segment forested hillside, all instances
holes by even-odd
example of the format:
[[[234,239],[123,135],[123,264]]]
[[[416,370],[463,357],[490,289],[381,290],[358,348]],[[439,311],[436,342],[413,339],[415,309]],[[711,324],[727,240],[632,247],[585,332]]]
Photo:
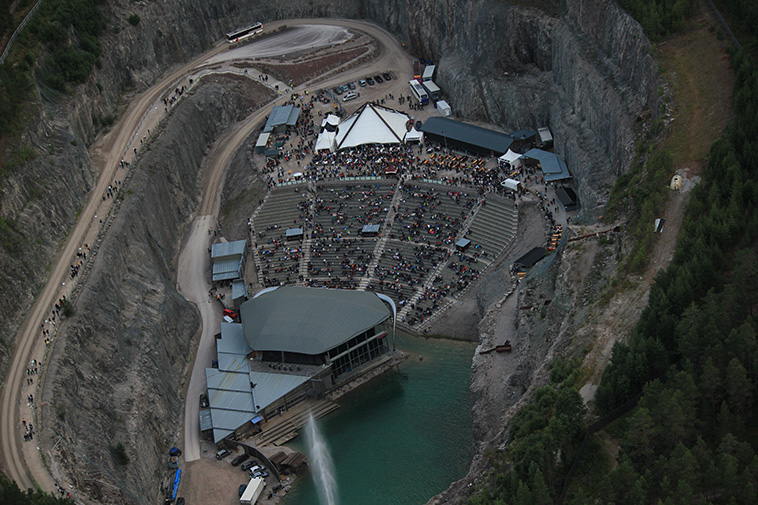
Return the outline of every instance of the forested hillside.
[[[733,102],[736,116],[712,147],[701,182],[693,191],[673,262],[655,278],[649,301],[628,344],[617,344],[596,396],[598,415],[603,415],[626,403],[639,401],[630,412],[590,438],[568,488],[565,503],[693,504],[758,504],[758,473],[756,405],[758,370],[758,134],[758,72],[751,56],[741,52],[730,55],[736,76]],[[511,444],[504,453],[493,455],[493,477],[488,486],[468,504],[546,504],[558,501],[589,422],[577,392],[571,364],[558,361],[553,366],[551,384],[540,389],[531,405],[515,417],[510,430]],[[677,19],[682,2],[641,2],[643,23],[652,15]],[[669,31],[651,34],[654,39]]]

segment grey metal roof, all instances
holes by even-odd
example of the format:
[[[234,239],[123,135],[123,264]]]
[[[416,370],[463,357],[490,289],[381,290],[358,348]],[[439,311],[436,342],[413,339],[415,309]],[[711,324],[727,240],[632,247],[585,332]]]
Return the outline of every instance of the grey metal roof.
[[[252,390],[254,405],[256,411],[261,411],[274,402],[302,384],[310,380],[310,376],[294,375],[278,373],[254,372],[249,372],[249,381],[256,385]]]
[[[249,366],[246,358],[244,355],[233,353],[218,353],[217,357],[218,361],[219,369],[223,371],[236,372],[242,372],[247,373],[249,370]]]
[[[199,417],[200,431],[204,431],[209,430],[213,428],[211,413],[210,409],[201,409],[199,412]]]
[[[225,242],[221,242],[213,244],[211,250],[211,258],[224,258],[230,256],[242,256],[245,252],[246,240],[237,240],[239,241]]]
[[[292,105],[288,105],[284,106],[274,106],[263,130],[263,132],[270,132],[278,126],[287,125],[291,126],[295,125],[300,113],[301,109]]]
[[[354,336],[388,319],[390,315],[388,307],[373,293],[350,290],[338,290],[285,286],[263,294],[242,304],[240,312],[245,335],[251,348],[261,351],[281,351],[317,355],[342,344]]]
[[[512,132],[510,134],[514,139],[521,140],[526,140],[536,136],[537,132],[527,129],[523,129]]]
[[[367,224],[362,227],[361,233],[378,233],[380,229],[380,225],[378,224]]]
[[[231,323],[221,322],[220,325],[221,338],[216,340],[217,353],[234,353],[246,355],[252,351],[249,346],[245,338],[241,323]]]
[[[233,280],[239,278],[242,272],[242,258],[241,257],[234,259],[222,260],[214,263],[212,269],[212,280],[215,282],[226,280]]]
[[[535,159],[539,161],[546,182],[549,182],[571,178],[571,176],[565,161],[553,153],[535,148],[528,151],[522,155],[526,158]]]
[[[433,116],[426,120],[420,130],[424,132],[437,135],[483,148],[501,154],[505,153],[512,144],[514,139],[510,135],[492,130],[442,117]]]
[[[248,298],[247,286],[244,280],[240,279],[236,280],[232,283],[232,300],[236,300],[240,298]]]
[[[299,227],[297,228],[290,228],[285,231],[285,237],[287,238],[294,237],[298,237],[303,235],[303,228]]]
[[[455,246],[460,248],[464,248],[468,246],[471,242],[471,240],[465,238],[461,238],[460,240],[455,243]]]

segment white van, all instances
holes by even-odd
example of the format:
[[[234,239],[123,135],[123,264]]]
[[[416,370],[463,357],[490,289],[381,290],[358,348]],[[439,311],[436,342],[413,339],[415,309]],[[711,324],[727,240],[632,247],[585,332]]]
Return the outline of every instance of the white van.
[[[356,92],[352,92],[352,91],[348,93],[341,99],[345,102],[355,99],[359,96],[358,95]]]

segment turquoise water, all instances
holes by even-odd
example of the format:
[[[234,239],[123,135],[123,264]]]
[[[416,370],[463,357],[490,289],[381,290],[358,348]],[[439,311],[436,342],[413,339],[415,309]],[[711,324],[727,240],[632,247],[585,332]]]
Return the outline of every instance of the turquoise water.
[[[341,409],[318,421],[318,425],[330,448],[335,467],[339,505],[419,505],[446,489],[452,482],[464,476],[468,467],[468,458],[471,441],[470,386],[471,361],[475,347],[473,343],[434,339],[427,340],[398,335],[397,347],[412,354],[407,361],[340,399]],[[284,505],[320,505],[311,472],[301,475],[284,501]],[[307,453],[305,437],[300,435],[291,445],[297,449]]]

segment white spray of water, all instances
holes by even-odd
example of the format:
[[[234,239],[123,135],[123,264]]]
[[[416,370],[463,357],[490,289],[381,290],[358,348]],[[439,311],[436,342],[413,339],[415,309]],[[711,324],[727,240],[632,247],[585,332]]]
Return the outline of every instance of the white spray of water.
[[[312,414],[309,414],[307,429],[307,439],[311,462],[312,473],[315,481],[319,496],[320,505],[337,505],[336,492],[337,487],[335,477],[333,461],[327,444],[323,436],[318,429]]]

